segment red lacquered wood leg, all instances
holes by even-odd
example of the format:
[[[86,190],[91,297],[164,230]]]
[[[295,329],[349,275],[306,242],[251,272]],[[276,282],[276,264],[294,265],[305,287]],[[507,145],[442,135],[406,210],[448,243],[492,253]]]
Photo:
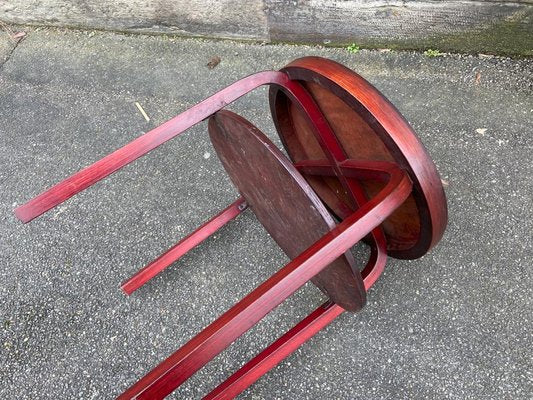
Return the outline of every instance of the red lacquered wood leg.
[[[232,399],[249,387],[291,354],[298,348],[330,323],[346,310],[331,302],[326,302],[319,307],[242,367],[207,395],[202,400],[222,400]],[[375,252],[371,257],[366,267],[362,272],[366,291],[372,286],[383,270],[382,262]]]
[[[310,339],[328,325],[336,318],[344,312],[343,308],[331,302],[326,302],[302,320],[260,353],[244,365],[207,395],[202,400],[225,400],[232,399],[248,388],[269,371],[290,355],[299,347]],[[382,272],[384,263],[378,255],[379,250],[374,250],[362,273],[366,291],[370,289]]]
[[[174,262],[198,245],[222,227],[235,218],[248,206],[243,198],[240,198],[229,206],[175,245],[123,283],[121,287],[128,296]]]
[[[251,75],[232,84],[178,115],[108,155],[60,182],[14,210],[16,217],[26,223],[53,208],[140,157],[146,154],[160,145],[177,136],[189,128],[202,121],[245,94],[262,85],[271,84],[284,88],[287,94],[293,98],[301,97],[302,106],[306,111],[311,110],[311,120],[321,116],[316,106],[305,90],[296,82],[291,81],[284,72],[274,71],[265,71]]]
[[[251,360],[244,365],[207,395],[203,400],[220,400],[232,399],[245,390],[296,350],[300,346],[339,316],[345,310],[333,303],[327,302],[319,307]],[[386,242],[381,230],[374,229],[375,236],[375,243],[372,247],[371,255],[365,267],[361,272],[367,292],[384,270],[386,259]],[[313,175],[334,176],[335,172],[325,159],[296,164],[297,168]],[[392,171],[395,167],[391,165],[386,166],[378,165],[377,169]],[[344,173],[350,174],[348,164],[342,165],[345,169]]]
[[[377,195],[358,210],[267,280],[181,348],[121,395],[119,399],[160,399],[168,395],[204,365],[250,328],[295,291],[377,226],[386,218],[409,196],[412,185],[407,175],[397,168],[392,173],[390,181]]]
[[[291,354],[298,348],[330,323],[346,310],[331,302],[326,302],[319,307],[251,360],[244,365],[207,395],[202,400],[223,400],[232,399],[249,387]],[[385,246],[379,245],[372,253],[368,263],[362,273],[366,291],[372,286],[383,271],[383,257],[377,255]]]
[[[222,400],[232,399],[249,387],[291,354],[298,348],[330,323],[346,310],[331,302],[326,302],[310,314],[233,374],[206,396],[202,400]],[[362,273],[366,291],[373,285],[383,270],[383,258],[376,255],[380,251],[375,249]]]
[[[15,215],[24,223],[28,222],[104,178],[198,123],[250,91],[262,85],[273,83],[277,83],[283,86],[288,80],[287,74],[277,71],[266,71],[251,75],[234,83],[152,130],[139,137],[128,144],[78,172],[37,196],[23,205],[15,209]]]
[[[297,349],[301,345],[330,323],[345,310],[334,303],[328,302],[319,307],[255,357],[241,368],[215,389],[202,399],[207,400],[213,400],[232,399],[246,389]]]

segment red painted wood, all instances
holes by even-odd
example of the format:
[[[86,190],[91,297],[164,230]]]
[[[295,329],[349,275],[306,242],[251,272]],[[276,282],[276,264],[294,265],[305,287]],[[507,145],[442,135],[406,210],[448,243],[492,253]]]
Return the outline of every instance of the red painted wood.
[[[319,307],[251,360],[244,365],[207,395],[203,400],[213,400],[232,399],[250,386],[292,353],[299,347],[331,322],[345,310],[341,307],[331,302],[327,302]],[[389,180],[396,167],[392,163],[359,162],[351,162],[351,160],[345,160],[343,167],[345,173],[351,169],[358,172],[358,177],[366,176],[373,173],[374,167],[378,171],[381,180],[385,174]],[[366,292],[371,288],[383,271],[385,263],[383,259],[378,256],[379,251],[387,252],[383,248],[372,253],[367,264],[363,270],[362,275]],[[308,168],[307,173],[313,174],[317,173],[335,177],[336,172],[327,160],[307,160],[294,165],[299,169],[304,169]],[[362,166],[366,168],[358,168]]]
[[[318,57],[303,57],[292,62],[282,69],[292,79],[299,82],[311,96],[321,110],[335,137],[330,137],[322,132],[319,137],[301,115],[299,107],[295,107],[293,99],[288,99],[279,87],[271,86],[270,91],[271,109],[276,126],[289,155],[294,162],[310,159],[323,158],[340,160],[339,144],[347,157],[359,160],[369,159],[395,162],[407,171],[413,182],[413,194],[395,214],[385,221],[382,227],[387,237],[388,254],[400,258],[415,258],[423,255],[441,239],[447,220],[447,213],[445,196],[436,168],[413,130],[393,105],[375,88],[355,72],[334,61]],[[309,182],[332,211],[346,196],[346,186],[338,182],[337,187],[331,187],[332,179],[327,181],[315,180]],[[373,183],[361,182],[367,192],[373,192],[376,188]]]
[[[240,80],[225,88],[156,128],[139,137],[128,144],[78,172],[47,190],[23,205],[15,209],[15,215],[24,223],[28,222],[102,179],[140,157],[186,130],[250,91],[262,85],[273,83],[278,83],[282,84],[288,80],[287,76],[283,73],[275,71],[265,71],[250,76]]]
[[[246,364],[215,389],[202,399],[205,400],[213,400],[232,399],[243,391],[278,364],[285,358],[291,354],[301,345],[330,323],[345,310],[334,303],[328,302],[319,307]]]
[[[319,307],[287,332],[244,365],[202,399],[205,400],[221,400],[232,399],[245,390],[290,355],[298,348],[345,311],[343,308],[331,302],[326,302]],[[362,272],[366,291],[371,288],[383,271],[382,265],[375,256],[371,256],[366,268]]]
[[[155,276],[202,242],[222,227],[235,218],[248,206],[243,198],[240,198],[233,203],[182,240],[138,272],[120,286],[128,296]]]
[[[232,399],[245,390],[290,355],[298,348],[345,311],[343,308],[331,302],[326,302],[314,311],[234,373],[207,395],[202,400],[221,400]],[[382,272],[377,259],[371,257],[373,264],[370,263],[366,265],[373,265],[367,271],[363,270],[363,277],[366,291],[372,286]]]
[[[172,392],[193,374],[266,315],[270,311],[335,259],[346,251],[395,210],[409,196],[412,185],[410,179],[399,169],[395,169],[390,180],[382,191],[358,210],[276,273],[154,369],[120,396],[119,399],[161,399]]]

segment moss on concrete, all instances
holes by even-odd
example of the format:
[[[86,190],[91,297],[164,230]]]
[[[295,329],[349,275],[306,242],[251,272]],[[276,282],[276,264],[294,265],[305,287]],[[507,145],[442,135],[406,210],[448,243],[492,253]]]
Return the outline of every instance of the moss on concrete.
[[[433,46],[445,51],[463,52],[470,53],[483,53],[499,55],[520,56],[533,56],[533,7],[506,19],[479,29],[429,39]]]
[[[396,40],[358,40],[359,44],[367,48],[388,48],[402,50],[424,50],[430,48],[435,48],[443,51],[457,53],[482,53],[518,57],[524,56],[529,57],[533,56],[533,6],[514,15],[504,20],[464,32],[429,37],[420,39]],[[340,46],[346,45],[346,43],[335,43]],[[347,40],[347,43],[354,40]]]
[[[352,37],[352,38],[333,40],[325,45],[329,47],[344,47],[355,42],[363,48],[373,49],[386,48],[397,50],[425,50],[431,48],[446,52],[475,54],[480,53],[516,57],[533,57],[533,7],[528,7],[517,12],[504,20],[460,32],[431,36],[424,38],[394,39]],[[311,44],[313,43],[303,42],[293,42],[290,44]]]
[[[477,54],[478,53],[516,57],[533,57],[533,6],[518,9],[516,13],[502,20],[460,32],[430,36],[423,38],[393,39],[359,37],[339,38],[330,41],[326,44],[318,38],[308,38],[300,40],[275,40],[270,43],[321,45],[328,47],[345,47],[353,43],[363,48],[371,49],[388,48],[396,50],[408,50],[423,51],[429,49],[437,49],[444,52]],[[112,31],[129,34],[164,35],[170,37],[188,37],[219,40],[229,40],[247,43],[252,43],[256,42],[265,43],[264,40],[251,38],[219,37],[214,37],[210,35],[187,34],[165,31],[157,31],[146,29],[131,29],[117,30]],[[106,31],[102,28],[91,28],[62,24],[56,29],[72,29]],[[28,24],[35,26],[43,26],[38,24]],[[55,25],[45,24],[50,28]]]

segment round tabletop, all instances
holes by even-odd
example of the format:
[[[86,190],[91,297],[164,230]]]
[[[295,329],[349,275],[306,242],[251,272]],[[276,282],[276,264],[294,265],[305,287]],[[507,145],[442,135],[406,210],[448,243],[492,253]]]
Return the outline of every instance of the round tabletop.
[[[234,184],[264,227],[289,258],[293,259],[337,225],[334,220],[310,186],[292,164],[266,136],[248,121],[233,112],[223,110],[216,113],[209,120],[209,134],[214,147],[223,165]],[[312,282],[337,304],[349,311],[356,311],[362,308],[366,300],[366,294],[360,273],[356,267],[351,253],[347,252],[332,263],[313,278]]]

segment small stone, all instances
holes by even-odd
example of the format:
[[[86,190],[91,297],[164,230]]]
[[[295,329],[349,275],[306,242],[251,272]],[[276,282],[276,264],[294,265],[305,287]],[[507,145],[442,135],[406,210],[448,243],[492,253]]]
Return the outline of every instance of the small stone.
[[[212,56],[207,64],[207,67],[210,69],[212,69],[216,67],[221,61],[221,58],[218,56]]]

